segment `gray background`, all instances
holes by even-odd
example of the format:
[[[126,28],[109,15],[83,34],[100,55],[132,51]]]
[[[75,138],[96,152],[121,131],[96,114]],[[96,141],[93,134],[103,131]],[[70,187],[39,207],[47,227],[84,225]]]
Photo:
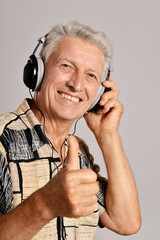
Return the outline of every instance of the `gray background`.
[[[0,114],[10,111],[15,110],[24,98],[30,96],[22,81],[23,68],[28,58],[37,43],[37,39],[49,31],[54,24],[66,20],[75,19],[96,29],[104,31],[108,36],[112,42],[114,47],[114,71],[112,75],[114,80],[118,85],[120,89],[120,100],[126,108],[121,121],[120,129],[125,151],[136,180],[140,201],[143,224],[141,230],[136,234],[132,236],[120,236],[106,229],[99,229],[97,233],[96,239],[103,239],[116,240],[123,239],[146,240],[159,240],[160,230],[159,226],[160,218],[160,190],[159,186],[160,152],[160,146],[159,142],[160,132],[160,112],[159,107],[160,93],[160,26],[160,0],[150,0],[103,0],[99,1],[89,0],[83,0],[79,1],[73,0],[64,1],[60,0],[9,0],[0,0],[0,71],[1,77],[0,84]],[[90,149],[101,168],[101,173],[105,175],[104,164],[99,150],[91,132],[87,128],[84,120],[80,120],[77,129],[77,134],[82,137],[89,143]]]

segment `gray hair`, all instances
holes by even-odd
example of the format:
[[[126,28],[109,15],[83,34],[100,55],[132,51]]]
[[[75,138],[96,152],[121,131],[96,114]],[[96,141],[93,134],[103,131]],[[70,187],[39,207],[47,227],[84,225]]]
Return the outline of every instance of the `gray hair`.
[[[48,59],[51,54],[56,48],[61,38],[66,37],[77,37],[81,39],[89,42],[96,45],[97,47],[101,49],[104,55],[105,59],[104,69],[102,79],[106,77],[108,70],[111,64],[112,56],[112,46],[109,40],[105,34],[103,32],[94,30],[88,26],[81,24],[76,21],[71,21],[64,24],[58,24],[53,27],[48,34],[40,52],[40,56],[45,63]]]

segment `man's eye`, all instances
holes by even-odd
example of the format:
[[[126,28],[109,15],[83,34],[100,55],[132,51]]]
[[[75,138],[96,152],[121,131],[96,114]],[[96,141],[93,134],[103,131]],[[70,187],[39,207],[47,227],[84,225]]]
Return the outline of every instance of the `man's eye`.
[[[67,64],[63,64],[63,65],[65,68],[69,68],[71,67]]]
[[[89,75],[91,78],[95,78],[97,77],[93,74],[89,74]]]

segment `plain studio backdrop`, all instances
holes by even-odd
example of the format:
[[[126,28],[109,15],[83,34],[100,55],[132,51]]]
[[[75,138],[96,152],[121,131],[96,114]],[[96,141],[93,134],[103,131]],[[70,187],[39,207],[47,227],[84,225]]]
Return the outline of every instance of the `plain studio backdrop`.
[[[120,132],[127,157],[135,178],[138,190],[142,216],[142,225],[141,229],[137,234],[130,236],[120,236],[106,229],[98,229],[96,239],[107,240],[133,239],[136,240],[158,240],[160,233],[160,183],[159,179],[160,163],[160,110],[159,106],[160,100],[160,12],[160,0],[103,0],[99,1],[95,0],[80,0],[82,1],[70,0],[66,1],[62,0],[0,0],[0,72],[1,76],[0,85],[0,114],[15,110],[23,100],[24,98],[29,97],[28,89],[24,86],[22,78],[23,72],[23,68],[28,58],[37,44],[37,39],[47,33],[53,25],[57,23],[75,19],[96,29],[104,31],[113,44],[114,50],[114,71],[112,74],[113,79],[120,88],[120,100],[123,104],[125,109],[120,126]],[[87,127],[83,119],[78,122],[76,134],[85,139],[89,146],[90,150],[95,157],[95,161],[101,166],[101,175],[106,174],[102,156],[93,135]]]

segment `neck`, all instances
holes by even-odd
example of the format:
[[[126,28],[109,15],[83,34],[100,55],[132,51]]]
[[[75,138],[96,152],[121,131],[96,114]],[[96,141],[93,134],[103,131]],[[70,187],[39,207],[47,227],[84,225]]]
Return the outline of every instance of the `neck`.
[[[67,136],[69,131],[72,126],[73,122],[65,121],[62,119],[55,119],[52,115],[52,117],[48,114],[44,111],[46,110],[40,108],[40,110],[38,109],[39,107],[37,103],[36,102],[36,106],[33,101],[32,101],[30,105],[31,109],[36,117],[40,123],[42,127],[45,124],[46,125],[44,126],[45,132],[47,136],[54,146],[60,155],[61,149],[61,147]],[[44,124],[44,120],[44,119],[45,117],[45,123]],[[42,110],[42,114],[41,112]],[[43,114],[44,116],[43,118]]]

